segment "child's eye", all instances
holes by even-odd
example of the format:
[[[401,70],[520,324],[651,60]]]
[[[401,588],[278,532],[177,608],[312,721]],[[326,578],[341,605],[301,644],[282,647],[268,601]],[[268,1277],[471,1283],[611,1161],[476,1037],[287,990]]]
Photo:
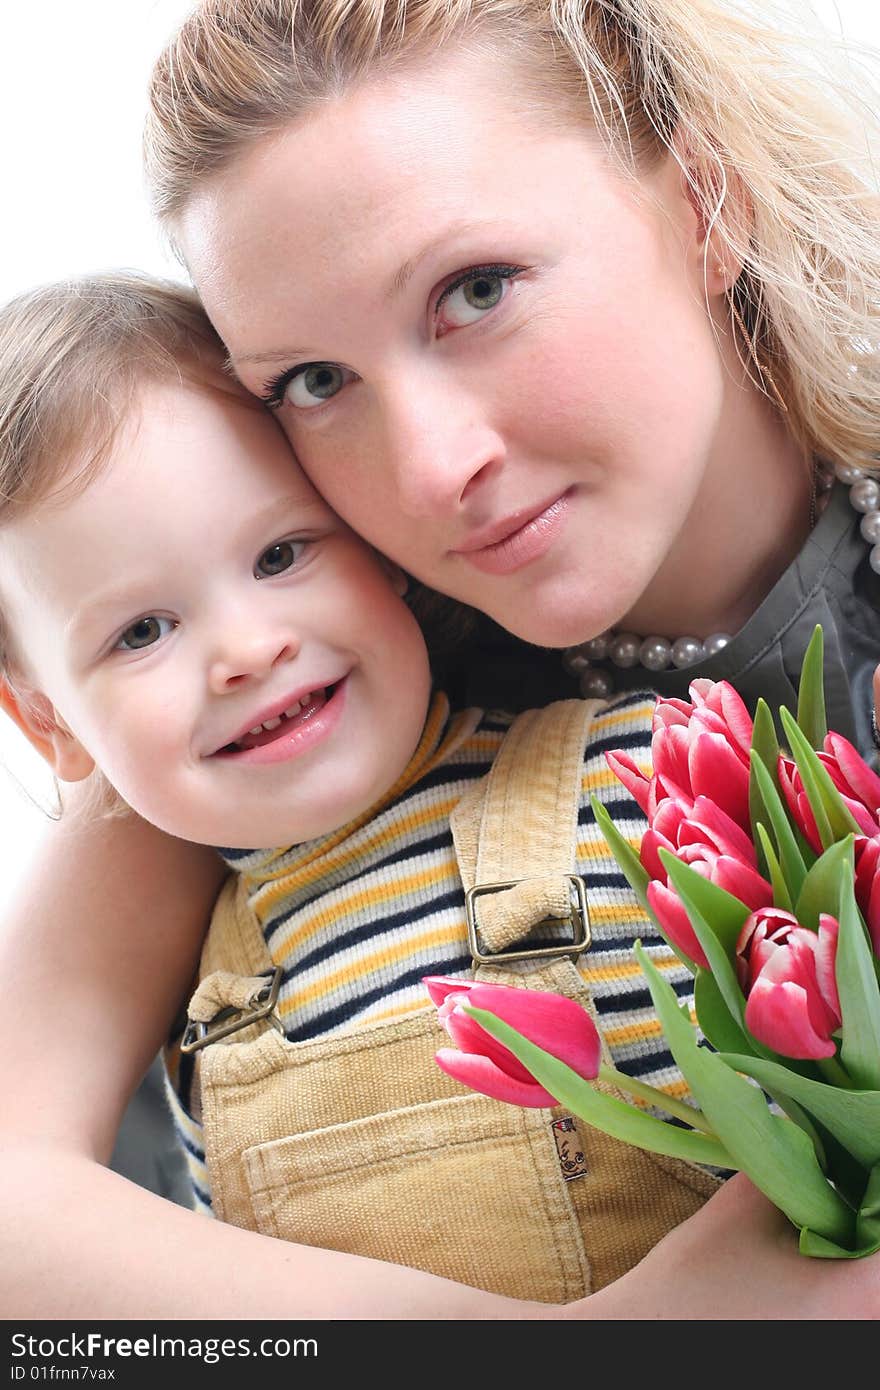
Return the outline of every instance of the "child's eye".
[[[328,362],[308,363],[283,373],[264,387],[263,398],[271,408],[287,404],[303,410],[319,406],[336,395],[356,375],[348,369],[337,364]]]
[[[260,555],[254,567],[254,574],[257,579],[275,576],[284,572],[297,563],[307,546],[306,541],[288,539],[274,543]]]
[[[512,281],[521,272],[522,267],[505,265],[472,268],[464,275],[458,277],[444,289],[437,301],[434,312],[438,322],[438,330],[440,334],[452,328],[459,328],[475,322],[490,312],[502,301]]]
[[[176,627],[176,622],[170,618],[148,615],[139,619],[125,630],[116,641],[114,650],[140,650],[155,644]]]

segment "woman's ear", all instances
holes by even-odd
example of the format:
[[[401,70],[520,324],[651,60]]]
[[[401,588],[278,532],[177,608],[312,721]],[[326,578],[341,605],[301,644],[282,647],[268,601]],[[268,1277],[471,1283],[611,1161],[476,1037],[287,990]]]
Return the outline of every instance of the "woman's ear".
[[[742,257],[735,248],[748,245],[754,217],[751,201],[742,181],[718,162],[697,158],[677,134],[673,143],[673,156],[678,164],[682,192],[690,206],[695,222],[694,250],[700,259],[706,289],[710,295],[727,293],[736,282],[743,269]]]
[[[66,782],[80,781],[89,776],[95,767],[93,759],[60,718],[48,698],[40,692],[13,683],[4,675],[0,680],[0,707],[13,721],[34,749],[47,763],[59,779]]]

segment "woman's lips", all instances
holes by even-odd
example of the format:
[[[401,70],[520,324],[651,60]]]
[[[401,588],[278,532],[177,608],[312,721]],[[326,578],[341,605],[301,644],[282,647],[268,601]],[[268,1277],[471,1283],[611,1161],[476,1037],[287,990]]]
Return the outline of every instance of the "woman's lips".
[[[323,692],[316,692],[315,696],[294,718],[284,719],[278,727],[247,739],[248,747],[225,746],[212,756],[237,765],[260,765],[290,761],[309,751],[335,729],[341,717],[345,701],[347,682],[345,678]]]
[[[487,543],[466,547],[454,552],[475,568],[486,573],[501,575],[512,573],[542,557],[550,548],[565,522],[570,494],[570,489],[537,513],[522,520],[512,518],[509,531]]]

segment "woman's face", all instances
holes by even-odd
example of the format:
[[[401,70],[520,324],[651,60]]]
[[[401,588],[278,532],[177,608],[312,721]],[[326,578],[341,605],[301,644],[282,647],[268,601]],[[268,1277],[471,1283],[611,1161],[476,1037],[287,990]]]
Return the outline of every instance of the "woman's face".
[[[178,230],[195,281],[246,388],[271,402],[306,472],[334,508],[367,539],[424,582],[481,609],[524,639],[550,646],[583,640],[628,615],[682,543],[685,525],[724,460],[721,427],[726,381],[706,305],[703,235],[672,158],[636,186],[613,173],[589,130],[518,101],[518,84],[484,54],[458,52],[351,91],[250,151],[195,195]]]

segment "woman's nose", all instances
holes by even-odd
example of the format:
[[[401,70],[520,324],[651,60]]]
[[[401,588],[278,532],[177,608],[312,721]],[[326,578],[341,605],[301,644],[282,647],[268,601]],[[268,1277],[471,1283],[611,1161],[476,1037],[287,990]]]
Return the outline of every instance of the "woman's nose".
[[[220,641],[216,643],[209,663],[208,680],[211,691],[216,694],[223,694],[254,681],[262,680],[276,667],[294,659],[300,649],[300,642],[289,626],[274,624],[259,626],[242,613],[235,622],[227,627]]]
[[[423,381],[410,383],[386,408],[383,450],[392,474],[399,508],[414,518],[448,516],[477,495],[501,470],[506,452],[502,438],[473,401],[455,390],[452,384],[429,386]]]

